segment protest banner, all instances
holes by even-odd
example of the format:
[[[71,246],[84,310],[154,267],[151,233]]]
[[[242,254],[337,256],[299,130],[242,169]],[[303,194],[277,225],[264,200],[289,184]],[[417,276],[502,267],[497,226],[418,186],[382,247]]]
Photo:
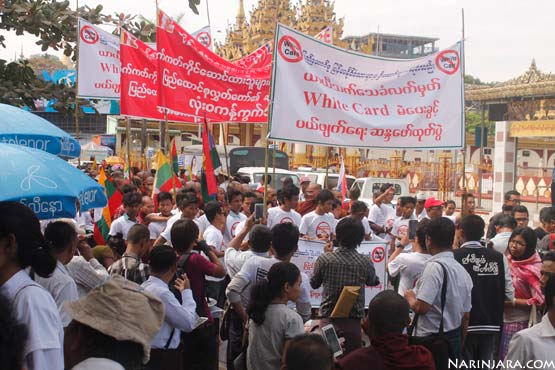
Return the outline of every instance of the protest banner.
[[[402,148],[410,149],[459,148],[463,147],[464,115],[464,88],[462,80],[462,50],[460,42],[451,47],[418,59],[389,59],[365,55],[335,47],[279,24],[276,31],[271,94],[273,102],[270,115],[269,137],[274,140],[301,142],[313,144],[347,147]]]
[[[380,281],[380,285],[373,287],[366,287],[364,291],[365,295],[365,307],[367,307],[372,298],[387,288],[387,273],[386,269],[387,259],[387,245],[383,242],[364,241],[357,249],[358,253],[371,256],[377,276]],[[298,243],[298,249],[290,261],[311,278],[317,258],[324,252],[324,243],[320,241],[306,240],[300,239]],[[312,307],[319,307],[321,302],[323,289],[310,289],[310,298]]]
[[[213,51],[213,42],[210,29],[210,26],[206,26],[192,33],[191,36],[195,37],[199,42],[207,48]]]
[[[111,34],[80,18],[79,21],[78,60],[78,96],[83,98],[106,99],[114,99],[116,100],[120,98],[120,70],[121,72],[119,49],[119,38]]]
[[[267,68],[269,74],[271,67],[272,57],[271,48],[271,44],[268,42],[263,45],[251,53],[233,63],[239,66],[245,68]]]
[[[267,68],[257,69],[247,69],[236,65],[218,56],[205,47],[163,12],[159,10],[158,15],[157,38],[157,48],[159,56],[159,71],[158,86],[159,106],[193,116],[204,117],[212,123],[223,122],[266,122],[269,99],[269,72]]]
[[[121,85],[120,114],[125,116],[157,120],[164,120],[164,110],[158,106],[158,55],[157,51],[128,32],[122,29],[122,41],[120,47],[121,67]],[[168,120],[176,122],[184,122],[188,123],[195,122],[195,118],[175,111],[168,111]]]

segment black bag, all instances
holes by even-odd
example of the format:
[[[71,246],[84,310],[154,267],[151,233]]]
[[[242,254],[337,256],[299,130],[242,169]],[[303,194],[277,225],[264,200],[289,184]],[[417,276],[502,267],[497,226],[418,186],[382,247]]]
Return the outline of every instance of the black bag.
[[[170,336],[164,348],[165,349],[151,349],[149,362],[145,368],[149,370],[183,370],[184,366],[183,359],[184,361],[183,350],[183,346],[181,342],[177,349],[170,349],[168,348],[175,333],[175,329],[172,329]]]
[[[409,339],[409,344],[414,345],[422,345],[430,351],[434,359],[435,365],[437,370],[442,370],[447,369],[451,351],[449,342],[445,336],[444,329],[443,316],[446,300],[447,283],[448,279],[446,268],[442,264],[438,262],[443,270],[443,280],[441,294],[441,321],[439,329],[439,333],[430,335],[423,337],[414,336],[412,335],[417,325],[419,315],[417,313],[408,331]]]
[[[249,334],[248,331],[248,326],[244,329],[243,336],[243,346],[241,352],[235,359],[233,362],[234,368],[236,370],[247,370],[247,351],[249,342],[248,339]]]

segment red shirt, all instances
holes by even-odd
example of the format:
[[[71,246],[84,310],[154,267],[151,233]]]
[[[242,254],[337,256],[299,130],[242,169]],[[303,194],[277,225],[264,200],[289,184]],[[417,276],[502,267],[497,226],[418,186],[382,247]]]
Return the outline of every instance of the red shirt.
[[[205,277],[207,275],[212,275],[216,267],[217,266],[198,253],[192,252],[189,257],[185,265],[185,271],[190,282],[192,292],[195,302],[203,302],[203,306],[204,316],[208,318],[208,322],[211,323],[213,319],[206,300]],[[186,254],[179,259],[184,258]]]

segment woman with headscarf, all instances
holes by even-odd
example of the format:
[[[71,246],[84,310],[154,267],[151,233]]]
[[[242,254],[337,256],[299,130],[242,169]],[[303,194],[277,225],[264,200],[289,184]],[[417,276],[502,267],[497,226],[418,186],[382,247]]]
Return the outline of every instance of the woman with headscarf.
[[[64,370],[63,347],[63,329],[56,304],[50,293],[37,283],[32,280],[24,269],[30,266],[37,276],[47,277],[55,270],[57,261],[51,250],[51,246],[41,234],[39,221],[33,212],[27,207],[17,202],[0,202],[0,291],[8,300],[12,306],[18,321],[26,325],[29,334],[24,349],[24,367],[28,370]]]
[[[504,325],[501,339],[500,360],[504,359],[508,350],[508,346],[513,335],[517,332],[528,327],[530,318],[532,311],[543,305],[544,301],[540,285],[540,272],[542,264],[540,257],[536,251],[537,237],[533,229],[527,227],[514,229],[508,243],[508,249],[509,254],[507,257],[515,290],[515,299],[511,302],[506,302],[504,314]]]

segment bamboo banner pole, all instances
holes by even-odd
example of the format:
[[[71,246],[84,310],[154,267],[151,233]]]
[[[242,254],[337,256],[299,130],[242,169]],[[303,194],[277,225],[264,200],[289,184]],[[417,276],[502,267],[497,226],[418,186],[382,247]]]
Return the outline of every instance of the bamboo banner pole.
[[[131,162],[130,158],[131,154],[130,149],[131,134],[130,125],[130,121],[129,117],[126,117],[126,160],[127,168],[129,172],[129,180],[131,177]]]
[[[219,129],[223,131],[223,141],[225,160],[226,170],[228,177],[229,175],[229,161],[228,157],[227,144],[228,132],[226,129],[227,123],[222,123]]]
[[[79,134],[80,130],[79,123],[79,100],[78,96],[79,86],[79,41],[80,37],[79,32],[79,0],[76,0],[76,37],[75,54],[76,60],[75,67],[76,71],[75,84],[75,101],[74,118],[75,124],[76,138],[79,139]],[[79,167],[81,163],[81,158],[79,155],[78,160]]]
[[[272,175],[272,180],[274,189],[278,188],[277,187],[277,184],[275,175],[276,169],[276,150],[277,142],[275,141],[273,141],[272,158],[273,158],[272,163],[272,170],[273,168]]]
[[[467,187],[466,179],[466,119],[464,123],[463,121],[463,126],[465,129],[463,132],[463,148],[462,152],[463,158],[462,166],[463,166],[462,172],[463,176],[463,191],[461,195],[461,214],[464,215],[465,213],[464,197],[463,196],[467,191],[466,187]],[[461,9],[462,25],[462,60],[461,66],[462,70],[462,78],[463,90],[464,88],[465,63],[465,50],[464,46],[465,42],[465,25],[464,8]],[[464,106],[463,109],[464,112]]]
[[[329,164],[329,149],[326,145],[325,150],[326,150],[325,157],[325,164],[326,168],[325,169],[325,173],[324,188],[327,189],[328,187],[328,182]]]

